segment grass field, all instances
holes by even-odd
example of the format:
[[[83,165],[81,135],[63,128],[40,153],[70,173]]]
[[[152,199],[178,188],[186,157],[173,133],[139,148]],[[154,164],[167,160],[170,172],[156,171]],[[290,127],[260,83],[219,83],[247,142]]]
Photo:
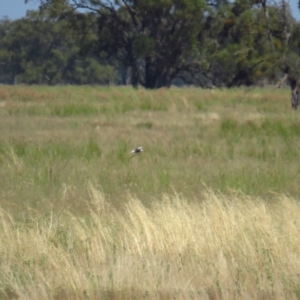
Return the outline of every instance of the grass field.
[[[262,89],[205,90],[190,88],[151,91],[109,87],[52,87],[0,86],[0,299],[256,299],[300,299],[300,200],[300,113],[291,110],[288,90]],[[130,160],[130,150],[142,145],[146,151]]]

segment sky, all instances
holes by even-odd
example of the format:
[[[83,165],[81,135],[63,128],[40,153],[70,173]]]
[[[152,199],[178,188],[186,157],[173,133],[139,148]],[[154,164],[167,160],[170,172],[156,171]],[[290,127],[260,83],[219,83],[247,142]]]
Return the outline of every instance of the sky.
[[[39,0],[30,0],[28,4],[24,4],[24,0],[0,0],[0,18],[7,16],[9,19],[14,20],[25,16],[28,9],[37,9],[39,4]],[[298,0],[289,0],[292,12],[294,16],[297,20],[300,20],[300,12],[297,6],[297,4]]]

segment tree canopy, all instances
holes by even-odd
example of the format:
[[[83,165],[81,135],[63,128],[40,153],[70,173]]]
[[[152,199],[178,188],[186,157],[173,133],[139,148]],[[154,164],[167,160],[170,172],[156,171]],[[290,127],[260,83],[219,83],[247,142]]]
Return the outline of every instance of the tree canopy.
[[[252,85],[263,79],[274,81],[285,73],[295,78],[300,77],[300,24],[292,17],[287,0],[270,1],[266,0],[237,0],[233,2],[228,0],[40,0],[39,11],[29,12],[25,18],[11,22],[3,18],[0,24],[0,62],[6,63],[0,66],[0,80],[8,82],[19,81],[27,83],[49,83],[92,84],[129,83],[135,86],[141,85],[150,89],[170,86],[174,80],[179,78],[185,82],[203,86],[227,86]]]
[[[98,58],[88,57],[83,57],[79,55],[80,47],[80,38],[76,30],[69,26],[69,21],[65,20],[58,20],[50,17],[47,11],[29,11],[26,17],[12,22],[6,19],[0,21],[0,60],[2,64],[0,68],[0,80],[5,83],[15,83],[17,82],[31,84],[81,84],[108,83],[114,81],[114,68]]]

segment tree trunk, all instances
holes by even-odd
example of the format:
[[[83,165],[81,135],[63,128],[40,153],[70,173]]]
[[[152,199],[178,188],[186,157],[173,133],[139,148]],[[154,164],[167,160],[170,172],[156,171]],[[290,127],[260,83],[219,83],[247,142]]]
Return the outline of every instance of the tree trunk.
[[[133,88],[138,88],[139,79],[139,75],[137,66],[135,65],[134,64],[131,68],[131,84]]]
[[[150,89],[155,89],[163,87],[170,87],[172,80],[171,76],[170,75],[170,70],[163,68],[163,64],[158,61],[152,61],[151,57],[146,57],[145,62],[145,80],[144,84],[145,88]]]
[[[146,57],[145,60],[145,80],[144,84],[145,88],[152,89],[156,88],[155,87],[155,68],[153,64],[152,60],[150,57]]]
[[[249,86],[253,85],[254,82],[253,81],[250,77],[250,73],[245,70],[238,70],[238,72],[234,77],[227,85],[227,87],[232,88],[230,87],[240,86],[242,85]]]
[[[291,88],[291,102],[292,108],[296,110],[299,104],[300,98],[300,80],[297,80],[294,78],[289,77],[289,80]]]

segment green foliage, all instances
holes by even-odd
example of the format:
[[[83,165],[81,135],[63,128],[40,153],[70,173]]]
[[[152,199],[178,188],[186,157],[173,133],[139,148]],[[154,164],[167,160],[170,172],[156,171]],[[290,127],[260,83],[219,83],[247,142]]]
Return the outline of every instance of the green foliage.
[[[189,57],[196,51],[198,42],[197,36],[201,27],[202,20],[198,17],[204,13],[205,7],[205,2],[196,0],[166,1],[156,1],[146,1],[126,2],[126,5],[118,1],[112,8],[107,2],[79,1],[74,4],[79,8],[84,8],[94,12],[97,8],[98,20],[98,29],[97,36],[87,44],[87,50],[99,55],[103,51],[115,56],[127,67],[131,67],[131,83],[135,86],[140,83],[147,88],[157,88],[170,85],[173,79],[185,68],[190,64]],[[140,66],[144,63],[144,67]]]
[[[210,78],[217,84],[221,82],[229,87],[243,85],[254,85],[259,79],[268,78],[272,80],[281,75],[283,70],[287,70],[287,66],[293,69],[291,62],[288,62],[291,52],[295,53],[294,58],[296,65],[300,63],[297,47],[291,47],[287,42],[286,35],[289,35],[299,42],[300,35],[293,34],[292,30],[294,21],[289,13],[283,6],[276,9],[271,6],[266,8],[266,12],[263,6],[256,7],[253,1],[236,1],[231,5],[223,6],[217,12],[215,19],[209,23],[211,31],[206,38],[209,51],[206,51],[206,57],[211,63],[207,73]],[[209,38],[214,38],[214,42],[210,44]]]
[[[108,85],[114,83],[131,84],[136,88],[139,84],[151,89],[170,86],[173,80],[180,78],[189,83],[204,86],[217,85],[230,87],[244,85],[250,86],[265,78],[274,81],[284,72],[296,79],[300,77],[300,59],[299,55],[300,35],[299,23],[293,19],[285,1],[275,7],[264,1],[260,4],[252,0],[230,2],[221,0],[163,0],[114,1],[112,5],[109,1],[77,0],[41,0],[40,11],[30,11],[25,18],[11,22],[6,19],[0,20],[0,81],[6,83],[49,84],[103,84]]]
[[[138,56],[142,57],[146,56],[150,56],[155,55],[155,40],[151,37],[147,37],[143,35],[139,35],[141,36],[137,36],[133,43],[133,49]]]
[[[18,82],[16,83],[39,84],[59,84],[63,83],[70,84],[108,84],[115,81],[114,69],[105,62],[89,57],[82,57],[79,55],[80,47],[80,38],[75,29],[71,27],[69,21],[65,19],[58,20],[49,16],[49,11],[42,11],[38,12],[32,12],[28,13],[26,18],[14,21],[2,21],[0,27],[3,31],[2,38],[0,45],[0,61],[4,63],[0,69],[0,77],[3,82],[10,83]]]

